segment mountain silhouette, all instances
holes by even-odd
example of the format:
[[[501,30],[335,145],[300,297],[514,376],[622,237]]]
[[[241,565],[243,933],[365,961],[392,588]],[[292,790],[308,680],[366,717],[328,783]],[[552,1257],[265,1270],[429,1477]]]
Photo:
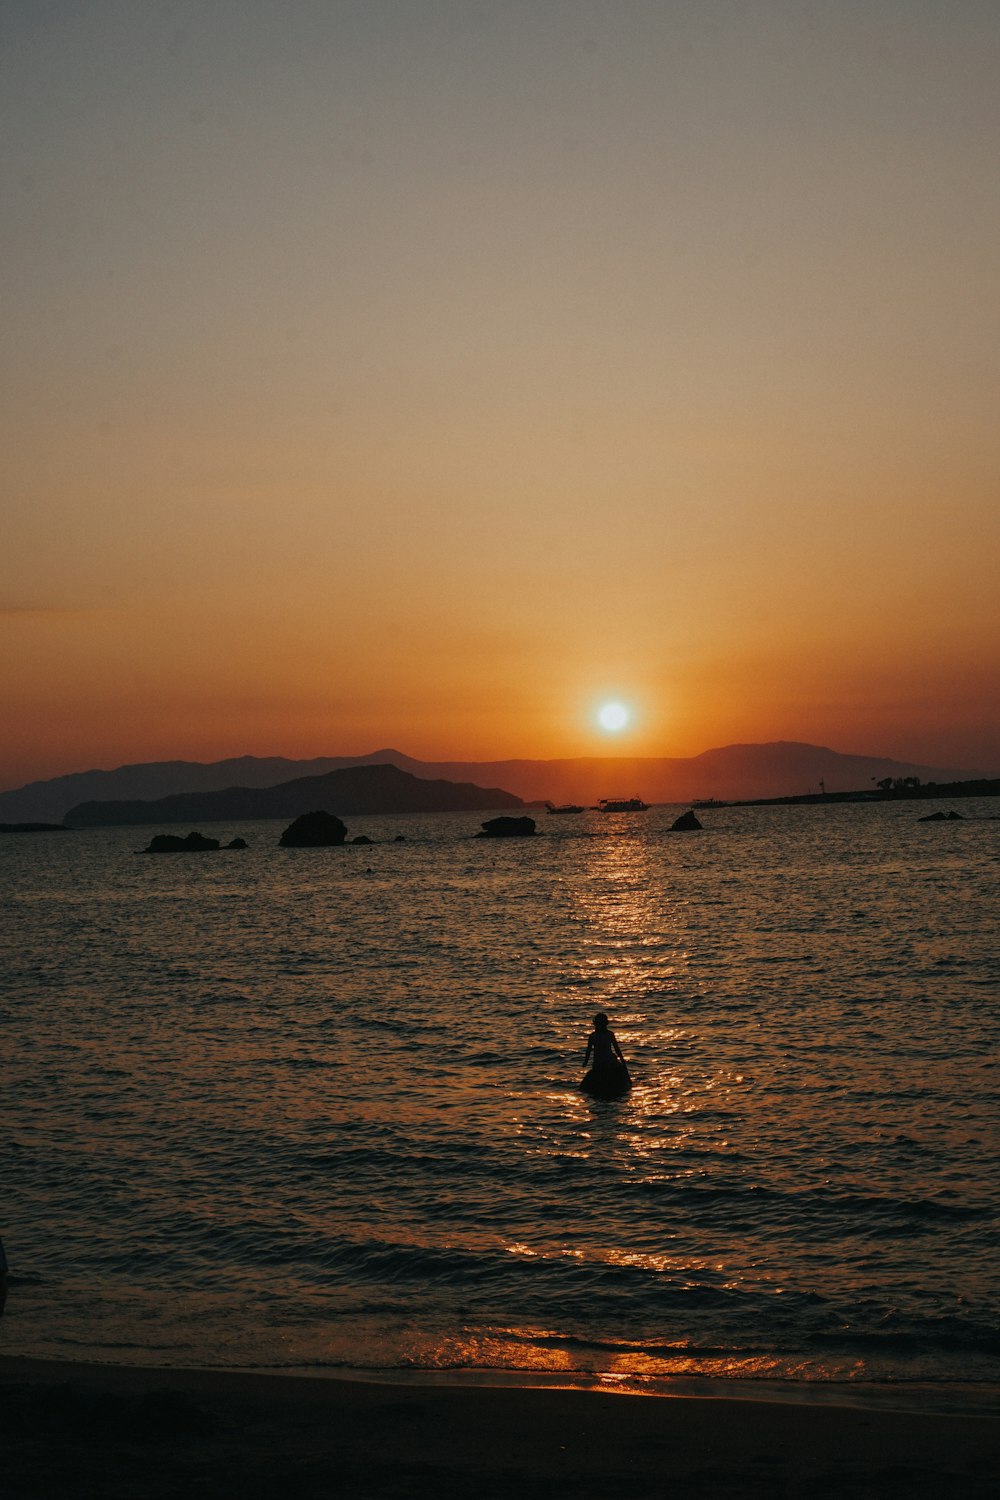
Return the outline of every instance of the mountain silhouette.
[[[521,800],[505,791],[464,783],[418,778],[390,764],[342,768],[323,775],[301,777],[263,788],[235,786],[213,791],[179,793],[153,800],[111,800],[84,802],[69,810],[64,821],[71,827],[181,823],[296,817],[318,809],[341,815],[460,811],[521,807]]]
[[[957,781],[998,774],[999,768],[941,768],[884,757],[843,754],[827,747],[794,742],[729,745],[687,758],[636,758],[594,757],[577,759],[421,762],[391,747],[355,757],[323,757],[300,761],[246,756],[209,763],[178,760],[144,763],[70,774],[0,793],[0,821],[59,821],[81,802],[151,800],[182,793],[260,788],[358,766],[389,764],[423,780],[439,779],[502,788],[527,801],[582,802],[638,793],[650,802],[684,802],[713,797],[721,800],[792,795],[818,790],[821,778],[829,791],[864,790],[883,777],[919,776],[922,781]]]

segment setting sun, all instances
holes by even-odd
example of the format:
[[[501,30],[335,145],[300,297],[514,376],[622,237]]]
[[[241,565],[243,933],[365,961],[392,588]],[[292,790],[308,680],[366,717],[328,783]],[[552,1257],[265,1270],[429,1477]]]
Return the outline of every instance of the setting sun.
[[[598,714],[599,724],[607,731],[618,731],[624,728],[629,720],[629,712],[622,704],[615,702],[604,704]]]

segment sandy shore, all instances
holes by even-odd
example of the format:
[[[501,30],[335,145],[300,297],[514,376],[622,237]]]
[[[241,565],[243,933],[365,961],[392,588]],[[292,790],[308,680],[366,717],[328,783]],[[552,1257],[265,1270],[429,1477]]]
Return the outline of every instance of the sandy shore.
[[[0,1500],[82,1499],[135,1500],[192,1494],[291,1500],[326,1497],[513,1500],[670,1497],[738,1500],[742,1497],[892,1497],[980,1500],[995,1496],[1000,1455],[1000,1418],[727,1400],[623,1396],[553,1389],[386,1385],[323,1379],[51,1363],[8,1357],[0,1361]]]

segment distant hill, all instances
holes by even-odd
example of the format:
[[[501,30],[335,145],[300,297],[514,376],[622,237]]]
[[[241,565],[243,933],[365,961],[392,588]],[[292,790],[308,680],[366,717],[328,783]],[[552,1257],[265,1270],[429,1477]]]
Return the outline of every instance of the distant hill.
[[[933,767],[883,758],[843,754],[828,748],[793,742],[776,742],[763,744],[742,744],[713,749],[691,758],[594,758],[481,762],[412,762],[401,756],[394,762],[417,774],[459,778],[469,776],[508,788],[527,801],[580,802],[590,805],[601,799],[638,794],[650,803],[677,803],[710,798],[729,800],[771,797],[819,790],[821,779],[829,791],[865,790],[884,777],[918,776],[923,781],[965,780],[988,772]]]
[[[361,757],[319,758],[301,761],[278,757],[245,756],[209,763],[176,760],[124,765],[112,770],[88,770],[28,784],[21,788],[0,793],[0,820],[62,820],[69,809],[84,801],[156,799],[176,793],[215,790],[233,787],[269,787],[297,777],[324,774],[333,770],[361,764],[393,763],[402,765],[404,758],[396,759],[397,751]]]
[[[310,811],[323,810],[342,816],[361,814],[474,811],[522,807],[520,799],[506,791],[464,783],[418,778],[389,764],[343,768],[323,775],[296,778],[266,788],[234,787],[211,791],[180,793],[153,800],[113,800],[84,802],[69,810],[65,820],[69,827],[82,827],[238,821],[262,818],[293,818]]]
[[[234,788],[265,788],[296,779],[363,765],[390,764],[421,779],[441,779],[503,788],[525,800],[594,803],[600,798],[638,793],[650,802],[679,802],[712,797],[725,800],[792,795],[817,790],[821,778],[829,791],[862,790],[881,778],[918,775],[922,781],[956,781],[998,774],[1000,768],[940,768],[875,756],[844,755],[829,748],[792,742],[724,746],[690,758],[593,758],[475,762],[422,762],[391,748],[361,756],[316,758],[302,761],[247,756],[210,763],[166,761],[75,773],[0,793],[0,821],[61,821],[69,810],[84,802],[158,799],[169,795]]]

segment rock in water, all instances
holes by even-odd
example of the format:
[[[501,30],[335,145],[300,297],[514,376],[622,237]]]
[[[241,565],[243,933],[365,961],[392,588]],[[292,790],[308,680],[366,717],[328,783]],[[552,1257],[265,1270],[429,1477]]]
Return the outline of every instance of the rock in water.
[[[501,816],[484,822],[475,837],[480,838],[524,837],[536,834],[536,823],[531,817],[515,817]]]
[[[280,847],[323,847],[343,844],[346,838],[347,828],[339,818],[324,811],[316,811],[300,815],[283,832],[279,841]]]
[[[185,837],[174,835],[155,835],[144,852],[151,853],[216,851],[220,848],[220,842],[193,831]]]
[[[692,810],[678,817],[672,825],[670,831],[692,831],[701,830],[703,826]]]

